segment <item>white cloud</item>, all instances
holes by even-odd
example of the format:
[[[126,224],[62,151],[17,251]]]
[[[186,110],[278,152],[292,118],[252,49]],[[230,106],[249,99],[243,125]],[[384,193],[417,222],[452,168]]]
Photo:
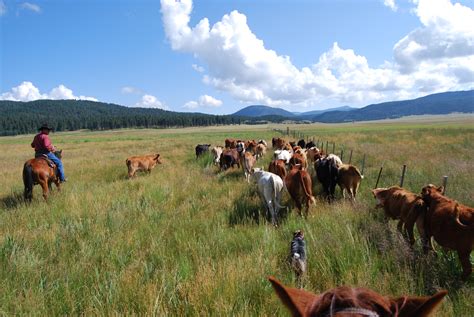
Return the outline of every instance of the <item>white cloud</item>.
[[[25,2],[21,4],[20,7],[22,9],[28,10],[37,13],[41,13],[42,10],[41,9],[39,5],[28,2]]]
[[[200,66],[196,64],[192,64],[192,68],[196,71],[200,73],[203,73],[205,71],[204,67]]]
[[[154,96],[153,95],[145,94],[139,102],[134,105],[134,107],[149,108],[157,108],[165,110],[169,110],[169,108]]]
[[[190,109],[196,109],[201,107],[208,108],[216,108],[221,106],[222,105],[222,101],[211,96],[207,95],[201,95],[198,100],[199,101],[189,101],[183,105],[183,108]]]
[[[161,9],[165,32],[173,50],[191,53],[200,61],[206,65],[207,73],[203,75],[203,82],[222,91],[226,91],[239,101],[263,103],[269,105],[322,105],[330,103],[355,103],[362,104],[393,99],[416,97],[424,94],[442,91],[472,88],[474,81],[474,24],[473,10],[460,4],[453,4],[447,0],[418,0],[416,12],[422,23],[422,27],[411,32],[394,46],[394,62],[387,62],[376,68],[370,67],[366,58],[349,49],[341,48],[336,42],[330,50],[321,55],[316,64],[301,68],[294,66],[289,56],[279,55],[274,51],[265,47],[264,42],[256,36],[248,26],[246,16],[236,11],[224,15],[221,20],[211,26],[207,18],[202,19],[193,27],[189,26],[192,4],[192,0],[161,0]],[[193,101],[184,106],[188,108],[199,107],[199,101]],[[396,8],[395,1],[384,1],[392,5]]]
[[[0,0],[0,16],[2,16],[6,14],[7,10],[7,8],[3,0]]]
[[[129,86],[125,86],[121,88],[121,93],[124,94],[141,94],[142,92],[141,90],[135,87]]]
[[[41,99],[51,99],[55,100],[70,99],[83,100],[98,101],[96,98],[84,96],[75,96],[72,90],[61,84],[61,85],[52,89],[49,94],[47,93],[41,93],[38,88],[28,81],[24,81],[19,85],[12,88],[10,92],[5,92],[0,95],[0,100],[22,101],[26,102]]]
[[[382,0],[384,1],[384,5],[388,7],[393,11],[397,11],[398,8],[395,2],[395,0]]]

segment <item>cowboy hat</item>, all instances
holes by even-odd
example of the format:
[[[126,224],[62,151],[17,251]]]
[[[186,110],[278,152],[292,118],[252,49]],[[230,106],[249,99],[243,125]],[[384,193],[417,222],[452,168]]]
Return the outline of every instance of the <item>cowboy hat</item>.
[[[40,128],[37,129],[40,131],[44,129],[51,130],[49,131],[55,130],[47,125],[49,124],[43,123],[45,124],[42,124]]]

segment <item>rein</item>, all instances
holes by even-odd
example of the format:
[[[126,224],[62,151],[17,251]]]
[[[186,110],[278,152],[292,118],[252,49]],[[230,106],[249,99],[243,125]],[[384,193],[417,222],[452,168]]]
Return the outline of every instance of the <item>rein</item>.
[[[335,305],[335,301],[336,297],[337,296],[333,295],[329,311],[325,316],[326,317],[331,317],[338,313],[355,314],[363,315],[369,317],[380,317],[378,313],[375,312],[368,309],[351,307],[347,308],[338,309],[334,307]]]

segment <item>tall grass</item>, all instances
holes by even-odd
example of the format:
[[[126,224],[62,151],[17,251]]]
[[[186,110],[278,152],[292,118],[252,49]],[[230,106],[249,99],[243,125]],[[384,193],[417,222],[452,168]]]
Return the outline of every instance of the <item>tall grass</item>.
[[[2,163],[0,185],[0,314],[106,314],[125,313],[171,315],[287,315],[265,278],[272,274],[291,286],[296,284],[287,262],[291,233],[298,228],[304,229],[308,247],[308,273],[304,280],[304,288],[317,292],[342,284],[369,287],[383,294],[430,294],[441,288],[448,289],[449,294],[438,315],[467,316],[472,314],[474,299],[473,278],[464,284],[459,281],[461,270],[456,254],[439,252],[437,256],[424,256],[419,242],[411,250],[397,232],[394,223],[386,221],[380,211],[375,209],[369,189],[373,187],[380,165],[385,164],[380,186],[398,184],[402,164],[408,164],[405,186],[417,193],[425,183],[439,183],[443,175],[449,175],[448,194],[463,203],[474,205],[473,180],[474,129],[470,123],[441,124],[404,123],[399,130],[393,125],[307,126],[305,133],[333,141],[355,151],[352,160],[357,166],[366,153],[366,171],[356,206],[341,200],[331,205],[319,199],[308,219],[301,219],[294,210],[284,215],[282,225],[276,229],[269,225],[254,187],[245,183],[242,170],[230,170],[220,174],[209,156],[195,160],[194,146],[199,143],[222,144],[226,137],[271,139],[273,126],[207,128],[174,130],[124,130],[105,132],[78,132],[52,134],[53,141],[64,150],[64,162],[68,179],[60,193],[54,193],[48,203],[43,202],[39,188],[35,188],[33,203],[25,204],[22,200],[21,170],[23,162],[31,156],[30,136],[0,138],[0,159]],[[164,163],[156,167],[150,175],[141,174],[128,181],[125,161],[126,156],[157,152],[162,155]],[[267,167],[271,157],[268,153],[257,165]],[[289,196],[285,195],[282,203],[291,207]],[[319,194],[321,188],[315,184],[314,191]]]

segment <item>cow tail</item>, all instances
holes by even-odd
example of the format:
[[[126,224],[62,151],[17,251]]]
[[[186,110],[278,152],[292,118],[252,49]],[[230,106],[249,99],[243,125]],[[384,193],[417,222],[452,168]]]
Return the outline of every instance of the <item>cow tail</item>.
[[[467,225],[462,223],[459,218],[460,211],[459,210],[459,205],[457,202],[454,209],[455,215],[455,222],[461,229],[468,230],[474,230],[474,223]]]
[[[310,202],[315,203],[315,199],[314,196],[310,195],[307,189],[302,175],[300,171],[298,173],[300,176],[301,183],[304,191],[305,195]]]
[[[358,168],[354,166],[354,169],[357,175],[362,179],[364,179],[364,177],[361,173]]]
[[[277,192],[275,180],[273,177],[271,177],[273,189],[273,195],[275,206],[280,209],[284,209],[286,207],[281,205],[280,205],[277,199],[278,194]]]
[[[24,191],[24,198],[28,200],[31,200],[32,196],[33,186],[34,185],[33,174],[32,166],[28,163],[24,165],[23,173]]]

